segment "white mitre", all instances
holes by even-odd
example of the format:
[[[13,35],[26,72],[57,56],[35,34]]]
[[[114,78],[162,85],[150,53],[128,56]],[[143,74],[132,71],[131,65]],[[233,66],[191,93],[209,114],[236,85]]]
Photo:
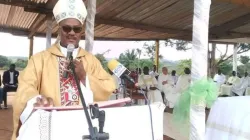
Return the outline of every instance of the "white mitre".
[[[72,18],[79,20],[81,23],[82,24],[83,24],[85,19],[87,15],[87,11],[84,2],[81,0],[58,0],[58,1],[55,6],[53,10],[53,12],[55,19],[57,22],[58,23],[63,20],[65,19]]]

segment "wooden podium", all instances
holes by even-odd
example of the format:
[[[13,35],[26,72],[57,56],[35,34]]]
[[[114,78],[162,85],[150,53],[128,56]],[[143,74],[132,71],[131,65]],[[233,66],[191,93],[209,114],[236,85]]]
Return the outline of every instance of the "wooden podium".
[[[83,110],[52,111],[38,110],[30,116],[30,117],[21,127],[19,132],[19,136],[17,140],[82,140],[82,135],[89,135],[87,122]],[[139,106],[119,107],[102,109],[100,110],[105,110],[106,116],[104,132],[109,133],[110,139],[108,140],[152,140],[152,135],[151,126],[149,106],[145,105],[143,106]],[[163,140],[163,116],[165,105],[161,103],[156,103],[151,105],[153,125],[154,137],[155,140]],[[98,127],[98,120],[93,120],[92,122],[94,126]]]

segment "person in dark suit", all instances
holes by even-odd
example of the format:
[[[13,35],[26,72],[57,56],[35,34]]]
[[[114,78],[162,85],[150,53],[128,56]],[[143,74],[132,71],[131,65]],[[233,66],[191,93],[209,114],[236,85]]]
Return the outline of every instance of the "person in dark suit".
[[[18,87],[18,80],[19,72],[15,70],[15,64],[11,64],[9,70],[5,71],[3,75],[3,86],[4,84],[3,90],[3,94],[4,108],[7,109],[7,92],[16,91]]]

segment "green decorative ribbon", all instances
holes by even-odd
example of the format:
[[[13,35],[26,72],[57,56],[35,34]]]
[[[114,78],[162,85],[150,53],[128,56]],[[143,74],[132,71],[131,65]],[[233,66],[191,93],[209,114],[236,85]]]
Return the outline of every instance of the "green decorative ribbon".
[[[190,109],[191,105],[195,105],[202,106],[210,108],[218,96],[218,88],[217,84],[211,79],[203,78],[200,80],[198,80],[193,83],[187,90],[182,93],[174,108],[173,113],[173,120],[174,124],[181,133],[187,134],[190,132],[189,131]]]

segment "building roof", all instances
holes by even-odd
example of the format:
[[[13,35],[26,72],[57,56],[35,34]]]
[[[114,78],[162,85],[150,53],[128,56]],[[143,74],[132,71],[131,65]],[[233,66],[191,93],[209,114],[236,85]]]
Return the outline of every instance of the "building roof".
[[[194,5],[193,0],[97,0],[97,13],[95,21],[95,39],[104,40],[162,40],[170,38],[187,40],[191,40],[192,36],[193,6]],[[0,32],[12,33],[14,35],[26,36],[31,37],[35,35],[38,36],[45,36],[47,28],[47,19],[52,18],[52,29],[53,36],[56,36],[58,27],[52,16],[52,10],[57,0],[0,0]],[[250,35],[250,1],[244,0],[212,0],[210,16],[209,33],[210,40],[214,40],[221,39],[219,40],[249,37]],[[82,0],[84,1],[86,4],[86,0]]]

